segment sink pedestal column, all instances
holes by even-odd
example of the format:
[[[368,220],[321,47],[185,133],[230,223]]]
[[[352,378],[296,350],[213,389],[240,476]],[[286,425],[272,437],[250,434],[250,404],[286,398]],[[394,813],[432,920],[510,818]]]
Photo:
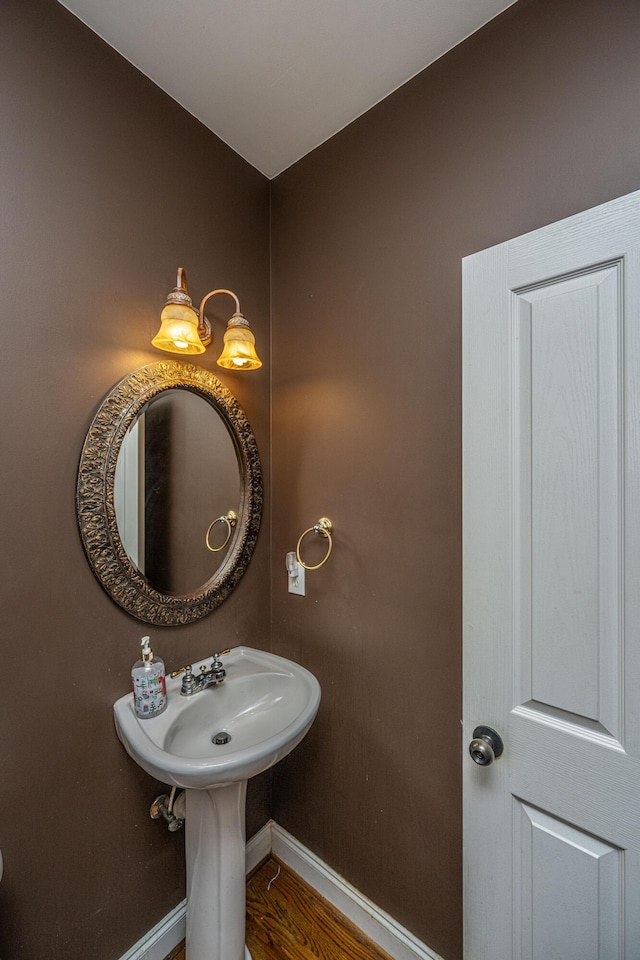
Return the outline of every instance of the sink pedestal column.
[[[245,945],[246,906],[245,823],[246,780],[206,790],[186,789],[186,802],[185,840],[187,877],[187,909],[186,960],[252,960]]]

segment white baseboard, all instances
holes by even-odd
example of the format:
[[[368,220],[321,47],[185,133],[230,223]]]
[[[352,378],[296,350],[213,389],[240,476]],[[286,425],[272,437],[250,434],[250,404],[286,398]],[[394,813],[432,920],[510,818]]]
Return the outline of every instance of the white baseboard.
[[[264,860],[270,855],[272,848],[272,831],[273,821],[269,821],[246,843],[246,873],[249,874]]]
[[[395,960],[443,960],[427,947],[387,914],[374,904],[275,822],[271,822],[271,844],[272,852],[348,919],[372,941]]]
[[[124,955],[120,960],[164,960],[177,945],[186,937],[186,899],[175,908]]]
[[[184,900],[151,930],[144,935],[120,960],[165,960],[172,950],[186,938],[186,900]],[[246,872],[249,873],[271,854],[271,833],[272,825],[270,821],[248,841],[246,847]]]
[[[246,843],[246,873],[250,872],[272,853],[297,874],[394,960],[443,960],[387,914],[370,901],[274,821],[270,821]],[[186,899],[175,908],[123,956],[120,960],[163,960],[186,937]]]

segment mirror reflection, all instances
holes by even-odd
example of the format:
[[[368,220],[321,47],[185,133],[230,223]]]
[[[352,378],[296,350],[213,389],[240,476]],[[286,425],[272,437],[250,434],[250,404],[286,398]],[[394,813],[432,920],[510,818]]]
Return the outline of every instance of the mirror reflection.
[[[212,579],[224,564],[233,544],[233,530],[218,518],[240,513],[241,475],[235,445],[224,420],[205,398],[186,389],[175,388],[159,394],[146,403],[126,432],[117,459],[114,483],[114,503],[119,536],[130,561],[151,587],[169,596],[183,596],[198,591]]]

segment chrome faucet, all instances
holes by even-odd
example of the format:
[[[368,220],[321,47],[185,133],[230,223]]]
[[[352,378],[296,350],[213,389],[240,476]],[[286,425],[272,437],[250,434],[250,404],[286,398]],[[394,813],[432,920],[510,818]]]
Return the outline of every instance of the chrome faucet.
[[[227,675],[222,663],[220,657],[229,652],[228,650],[221,653],[213,653],[212,662],[209,670],[205,665],[201,665],[199,674],[194,675],[191,664],[171,673],[172,679],[184,673],[181,686],[181,696],[190,696],[212,686],[222,683]]]

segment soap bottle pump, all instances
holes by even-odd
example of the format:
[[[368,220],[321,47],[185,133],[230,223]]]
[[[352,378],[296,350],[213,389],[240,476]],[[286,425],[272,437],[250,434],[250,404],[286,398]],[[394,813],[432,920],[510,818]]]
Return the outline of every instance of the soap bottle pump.
[[[159,657],[154,658],[150,645],[150,638],[146,636],[141,639],[141,659],[134,664],[131,673],[135,715],[142,719],[151,718],[159,715],[166,709],[167,699],[164,662]]]

